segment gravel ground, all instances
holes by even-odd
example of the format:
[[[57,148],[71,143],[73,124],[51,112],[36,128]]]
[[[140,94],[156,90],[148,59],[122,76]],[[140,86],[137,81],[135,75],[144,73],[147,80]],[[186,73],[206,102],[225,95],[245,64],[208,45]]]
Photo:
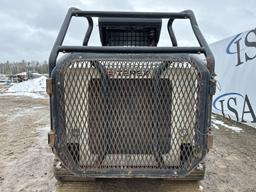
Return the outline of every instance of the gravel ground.
[[[234,192],[256,192],[256,129],[240,125],[232,125],[232,122],[225,121],[226,125],[239,126],[243,130],[239,133],[235,132],[222,125],[218,125],[218,127],[213,129],[214,137],[214,146],[206,158],[206,163],[207,167],[205,179],[200,182],[174,182],[159,180],[101,180],[93,182],[83,183],[59,183],[55,180],[52,170],[53,155],[47,144],[47,133],[49,129],[49,108],[47,99],[31,99],[30,97],[0,96],[0,142],[1,146],[0,155],[0,191],[6,192],[19,191],[56,191],[60,192],[69,191],[168,191],[172,192],[185,191],[205,191],[213,192],[217,191]],[[214,116],[214,118],[221,119]]]

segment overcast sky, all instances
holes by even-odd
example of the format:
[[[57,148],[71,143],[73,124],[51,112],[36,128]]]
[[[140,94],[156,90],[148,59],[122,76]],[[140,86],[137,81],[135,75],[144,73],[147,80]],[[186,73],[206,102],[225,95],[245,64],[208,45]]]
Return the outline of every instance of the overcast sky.
[[[220,0],[165,0],[107,0],[103,1],[95,0],[1,0],[0,5],[0,62],[11,61],[19,61],[23,59],[28,60],[48,60],[48,57],[62,22],[69,7],[76,7],[85,10],[122,11],[147,11],[170,12],[178,12],[187,9],[193,10],[195,14],[202,32],[205,36],[206,40],[210,43],[217,41],[246,30],[251,29],[256,27],[256,11],[255,13],[256,4],[256,0],[228,0],[224,1]],[[69,35],[65,42],[67,44],[80,45],[86,28],[85,22],[81,19],[76,19],[72,24],[71,31],[67,34]],[[193,45],[192,37],[189,30],[186,22],[178,22],[174,24],[174,29],[178,35],[178,39],[181,45]],[[163,22],[160,45],[166,46],[170,43],[165,26],[166,22]],[[99,45],[98,36],[98,28],[95,27],[90,45]]]

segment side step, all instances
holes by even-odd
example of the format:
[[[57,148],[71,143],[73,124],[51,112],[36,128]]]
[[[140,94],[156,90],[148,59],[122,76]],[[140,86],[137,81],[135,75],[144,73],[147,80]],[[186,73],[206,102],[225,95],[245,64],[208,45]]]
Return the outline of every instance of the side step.
[[[96,179],[97,178],[89,178],[76,176],[69,172],[62,164],[57,158],[55,158],[53,167],[54,171],[55,178],[59,181],[68,182],[77,182],[92,181]],[[205,164],[203,163],[201,164],[187,176],[182,178],[171,178],[165,179],[163,180],[178,181],[198,181],[203,179],[205,174]]]

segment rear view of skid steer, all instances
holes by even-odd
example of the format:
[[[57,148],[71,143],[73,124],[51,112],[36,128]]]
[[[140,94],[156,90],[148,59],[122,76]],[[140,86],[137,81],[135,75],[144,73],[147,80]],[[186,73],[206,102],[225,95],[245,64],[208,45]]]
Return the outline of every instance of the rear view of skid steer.
[[[85,180],[97,178],[158,178],[198,180],[203,178],[205,170],[203,160],[211,144],[210,121],[212,96],[215,92],[214,69],[214,58],[204,38],[199,29],[192,11],[185,11],[177,13],[125,12],[105,12],[83,11],[71,7],[68,12],[52,50],[49,60],[49,78],[47,82],[47,91],[50,96],[51,122],[51,130],[48,136],[49,143],[55,154],[54,170],[56,178],[60,180]],[[88,28],[82,46],[62,46],[71,19],[74,17],[85,17],[88,21]],[[188,19],[199,43],[199,47],[179,47],[172,26],[174,19]],[[162,19],[168,19],[167,29],[172,43],[169,47],[157,47],[162,25]],[[98,17],[99,34],[102,46],[87,46],[94,25],[92,18]],[[204,55],[205,60],[198,58],[200,54]],[[57,59],[59,53],[65,54]]]

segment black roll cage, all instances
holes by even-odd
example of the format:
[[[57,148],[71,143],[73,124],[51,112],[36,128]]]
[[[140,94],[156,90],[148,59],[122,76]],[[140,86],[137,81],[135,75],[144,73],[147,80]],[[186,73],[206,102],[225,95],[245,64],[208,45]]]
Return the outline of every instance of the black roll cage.
[[[51,73],[57,62],[57,58],[60,52],[64,53],[77,52],[104,53],[177,53],[200,54],[204,54],[206,58],[207,67],[211,75],[214,76],[214,70],[215,64],[214,57],[208,45],[199,28],[195,17],[193,11],[187,10],[180,12],[175,13],[159,12],[117,12],[95,11],[83,11],[76,8],[70,8],[67,13],[58,35],[51,52],[49,59],[49,76],[51,76]],[[90,38],[93,28],[93,17],[116,17],[139,18],[160,18],[169,19],[167,26],[168,32],[172,43],[172,47],[121,47],[117,46],[113,47],[101,46],[88,46],[88,42]],[[175,19],[189,19],[192,29],[200,46],[198,47],[179,47],[173,30],[172,25]],[[82,46],[64,46],[62,45],[71,21],[72,17],[85,17],[88,21],[88,26],[83,42]]]

